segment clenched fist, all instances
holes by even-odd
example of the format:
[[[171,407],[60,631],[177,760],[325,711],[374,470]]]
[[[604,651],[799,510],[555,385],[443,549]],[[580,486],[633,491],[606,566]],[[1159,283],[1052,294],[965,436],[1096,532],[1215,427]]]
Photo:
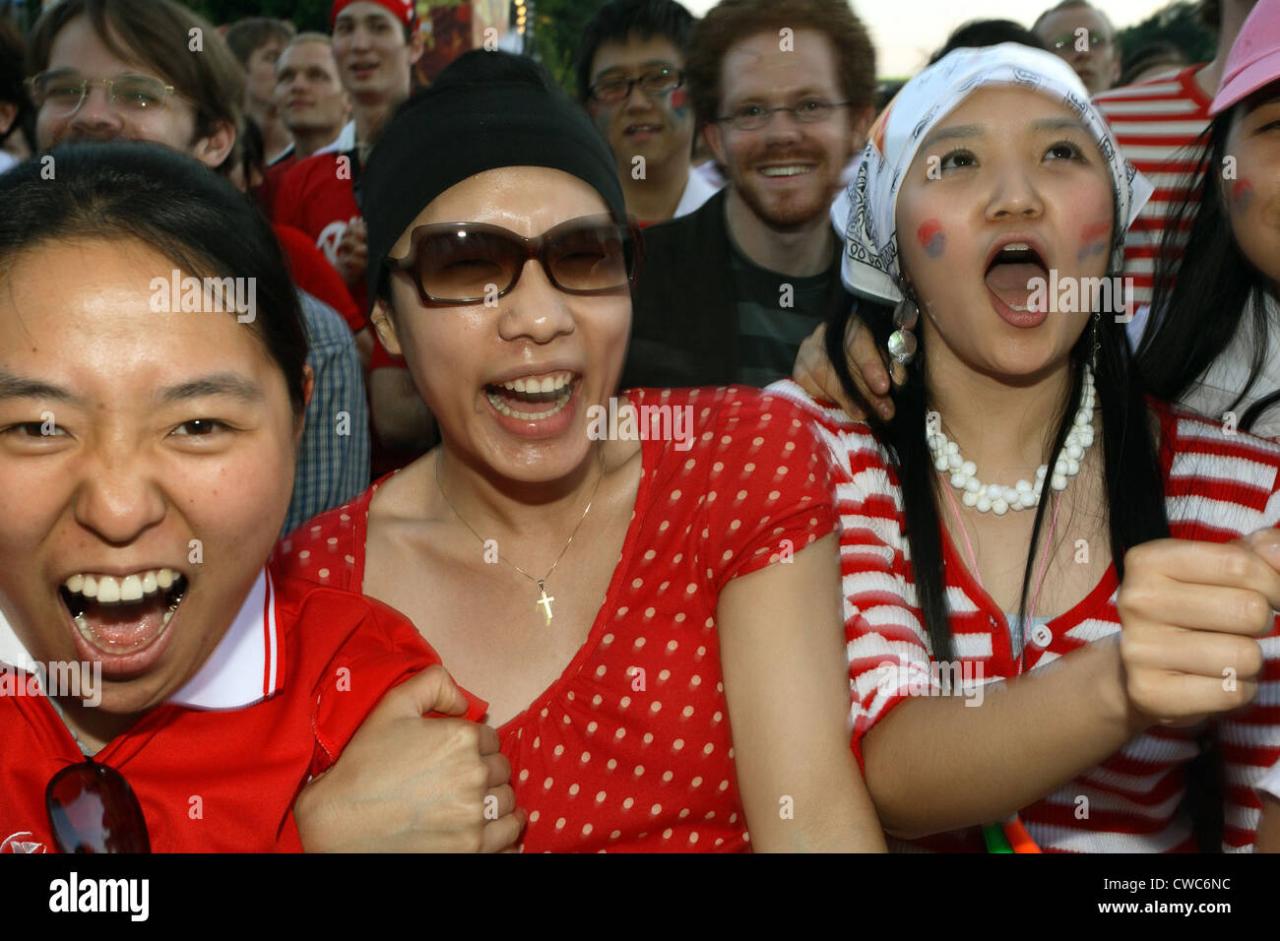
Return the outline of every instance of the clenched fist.
[[[499,751],[499,736],[490,726],[452,718],[426,718],[430,712],[456,717],[465,713],[467,702],[442,666],[433,666],[388,692],[353,737],[334,766],[308,784],[295,803],[295,815],[306,852],[499,852],[513,845],[525,822],[524,812],[516,809],[509,762]]]
[[[1151,724],[1186,725],[1242,707],[1253,699],[1265,660],[1258,639],[1272,632],[1280,602],[1280,531],[1269,528],[1227,545],[1174,539],[1157,540],[1131,549],[1125,556],[1125,577],[1118,594],[1117,603],[1123,626],[1119,642],[1129,705]]]

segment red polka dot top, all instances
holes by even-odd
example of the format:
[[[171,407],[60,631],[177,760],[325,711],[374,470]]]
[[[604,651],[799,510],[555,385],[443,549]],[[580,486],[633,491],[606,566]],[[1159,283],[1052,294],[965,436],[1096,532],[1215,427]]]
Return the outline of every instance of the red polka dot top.
[[[740,387],[673,390],[634,390],[624,395],[638,411],[643,465],[635,506],[619,561],[586,641],[560,677],[526,709],[498,729],[518,803],[530,815],[523,839],[523,851],[658,851],[721,852],[747,850],[750,842],[736,781],[733,746],[719,658],[715,616],[718,593],[731,579],[784,560],[835,529],[828,451],[804,413],[786,399]],[[377,483],[353,502],[316,517],[281,542],[272,565],[294,576],[358,592],[363,582],[367,513]],[[626,436],[629,427],[619,421],[615,436]],[[416,625],[430,642],[432,625]]]

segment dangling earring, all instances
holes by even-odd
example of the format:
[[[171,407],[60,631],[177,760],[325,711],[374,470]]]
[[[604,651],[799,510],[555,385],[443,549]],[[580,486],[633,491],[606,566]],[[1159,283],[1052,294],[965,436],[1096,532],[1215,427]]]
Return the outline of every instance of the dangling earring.
[[[1091,350],[1090,369],[1092,373],[1096,374],[1097,370],[1097,363],[1100,346],[1099,334],[1100,316],[1099,312],[1095,311],[1092,318],[1091,339]]]
[[[893,318],[896,329],[889,339],[887,344],[889,353],[895,362],[905,367],[913,360],[918,348],[917,339],[912,331],[918,323],[920,310],[915,301],[905,295],[895,308]]]

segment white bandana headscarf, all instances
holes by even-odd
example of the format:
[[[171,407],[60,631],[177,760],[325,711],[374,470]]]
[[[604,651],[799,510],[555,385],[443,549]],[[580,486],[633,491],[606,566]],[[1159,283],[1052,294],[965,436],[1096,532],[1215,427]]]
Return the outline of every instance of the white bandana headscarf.
[[[893,305],[903,298],[895,215],[900,186],[927,133],[974,91],[986,85],[1014,85],[1030,88],[1070,107],[1097,143],[1110,172],[1118,221],[1112,244],[1112,269],[1121,269],[1125,233],[1152,194],[1152,185],[1122,156],[1107,123],[1090,102],[1086,88],[1068,64],[1050,53],[1011,42],[990,47],[957,49],[909,81],[875,122],[852,183],[833,208],[833,221],[843,230],[846,244],[841,273],[846,286],[857,295]]]

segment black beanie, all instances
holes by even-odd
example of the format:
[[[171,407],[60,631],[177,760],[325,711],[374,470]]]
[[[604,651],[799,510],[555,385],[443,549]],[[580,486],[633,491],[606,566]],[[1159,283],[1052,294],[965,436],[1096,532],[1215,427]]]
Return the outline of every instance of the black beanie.
[[[361,176],[362,211],[367,228],[368,264],[368,295],[370,303],[378,296],[385,276],[385,262],[393,246],[424,207],[450,187],[484,171],[511,166],[534,166],[558,169],[578,177],[596,189],[617,219],[625,219],[625,203],[612,152],[584,111],[553,83],[546,71],[528,59],[502,52],[477,50],[462,55],[442,73],[434,84],[405,102],[386,126]]]

